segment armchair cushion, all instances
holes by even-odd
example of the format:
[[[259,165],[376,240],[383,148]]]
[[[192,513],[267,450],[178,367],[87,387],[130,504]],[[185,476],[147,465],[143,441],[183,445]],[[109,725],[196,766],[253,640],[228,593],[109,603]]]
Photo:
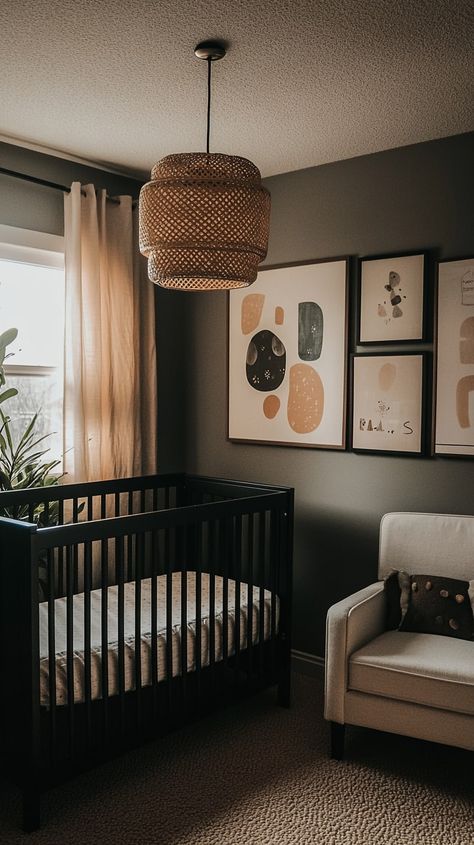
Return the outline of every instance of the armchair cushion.
[[[396,631],[386,631],[352,654],[349,660],[348,686],[351,690],[457,712],[474,716],[474,643],[435,635]]]
[[[403,571],[392,571],[386,578],[384,583],[387,608],[387,629],[397,628],[401,631],[442,635],[474,641],[474,618],[472,601],[474,603],[474,582],[432,575],[410,575]]]
[[[412,575],[410,579],[410,593],[407,611],[403,618],[399,630],[409,632],[415,632],[440,635],[470,640],[474,640],[474,619],[469,592],[470,582],[451,578],[420,575]]]

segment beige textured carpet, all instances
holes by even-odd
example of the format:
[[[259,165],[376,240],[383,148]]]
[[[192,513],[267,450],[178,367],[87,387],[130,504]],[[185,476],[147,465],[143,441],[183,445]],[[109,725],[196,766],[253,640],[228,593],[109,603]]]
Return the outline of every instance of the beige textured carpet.
[[[18,830],[19,798],[15,791],[2,783],[0,805],[0,844],[85,845],[108,843],[134,845],[474,845],[474,755],[462,751],[357,729],[348,730],[348,762],[338,763],[328,759],[328,729],[322,718],[322,684],[317,680],[296,675],[295,680],[295,704],[290,711],[277,708],[273,691],[238,705],[98,769],[48,793],[43,800],[44,829],[27,837]]]

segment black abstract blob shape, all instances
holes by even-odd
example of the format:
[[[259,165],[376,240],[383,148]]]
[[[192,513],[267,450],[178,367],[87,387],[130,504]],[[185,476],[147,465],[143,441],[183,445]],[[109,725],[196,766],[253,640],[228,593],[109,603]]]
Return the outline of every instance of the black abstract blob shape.
[[[246,358],[246,375],[249,385],[256,390],[263,392],[270,392],[276,390],[283,381],[286,369],[286,349],[279,337],[269,330],[262,330],[253,336],[249,343]]]
[[[322,309],[317,303],[309,301],[310,302],[300,302],[298,306],[298,355],[301,360],[306,361],[313,361],[319,359],[322,350],[323,338],[323,326],[324,322]]]

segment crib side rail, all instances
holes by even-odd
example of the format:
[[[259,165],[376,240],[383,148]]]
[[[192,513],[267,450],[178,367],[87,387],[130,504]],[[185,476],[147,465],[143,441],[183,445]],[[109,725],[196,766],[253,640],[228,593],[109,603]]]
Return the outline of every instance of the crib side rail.
[[[2,505],[8,506],[18,504],[33,504],[39,501],[53,501],[96,496],[133,491],[139,491],[157,488],[163,488],[182,485],[185,476],[182,472],[169,474],[131,477],[89,482],[67,483],[39,488],[28,488],[9,491],[2,491],[0,498]]]
[[[3,711],[2,727],[3,731],[3,742],[22,782],[36,789],[34,782],[38,775],[40,752],[39,695],[38,554],[36,525],[0,518],[0,639],[2,650],[2,663],[3,679],[1,696]]]
[[[184,482],[184,473],[113,479],[106,481],[83,482],[70,484],[61,484],[42,487],[10,490],[0,492],[0,516],[36,523],[41,527],[88,521],[161,509],[165,510],[176,505]]]
[[[53,548],[57,546],[126,536],[132,533],[183,527],[211,519],[223,519],[230,514],[235,515],[242,515],[246,513],[255,513],[277,507],[284,509],[285,493],[276,492],[267,494],[233,500],[231,510],[229,501],[220,501],[199,505],[192,505],[174,508],[164,511],[154,511],[127,516],[122,516],[65,525],[54,526],[38,529],[38,537],[42,549]]]

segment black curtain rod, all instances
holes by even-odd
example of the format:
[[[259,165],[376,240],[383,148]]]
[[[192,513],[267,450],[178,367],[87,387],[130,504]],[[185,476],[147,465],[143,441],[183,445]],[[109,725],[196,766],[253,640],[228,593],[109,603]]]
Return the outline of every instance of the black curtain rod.
[[[61,191],[65,193],[70,193],[71,189],[64,185],[40,178],[32,176],[28,174],[17,172],[6,168],[0,167],[0,174],[20,179],[49,188]],[[120,200],[116,198],[108,196],[107,194],[106,199],[115,204],[120,204]],[[132,201],[132,206],[136,204],[136,201]],[[85,195],[84,190],[81,194]]]

